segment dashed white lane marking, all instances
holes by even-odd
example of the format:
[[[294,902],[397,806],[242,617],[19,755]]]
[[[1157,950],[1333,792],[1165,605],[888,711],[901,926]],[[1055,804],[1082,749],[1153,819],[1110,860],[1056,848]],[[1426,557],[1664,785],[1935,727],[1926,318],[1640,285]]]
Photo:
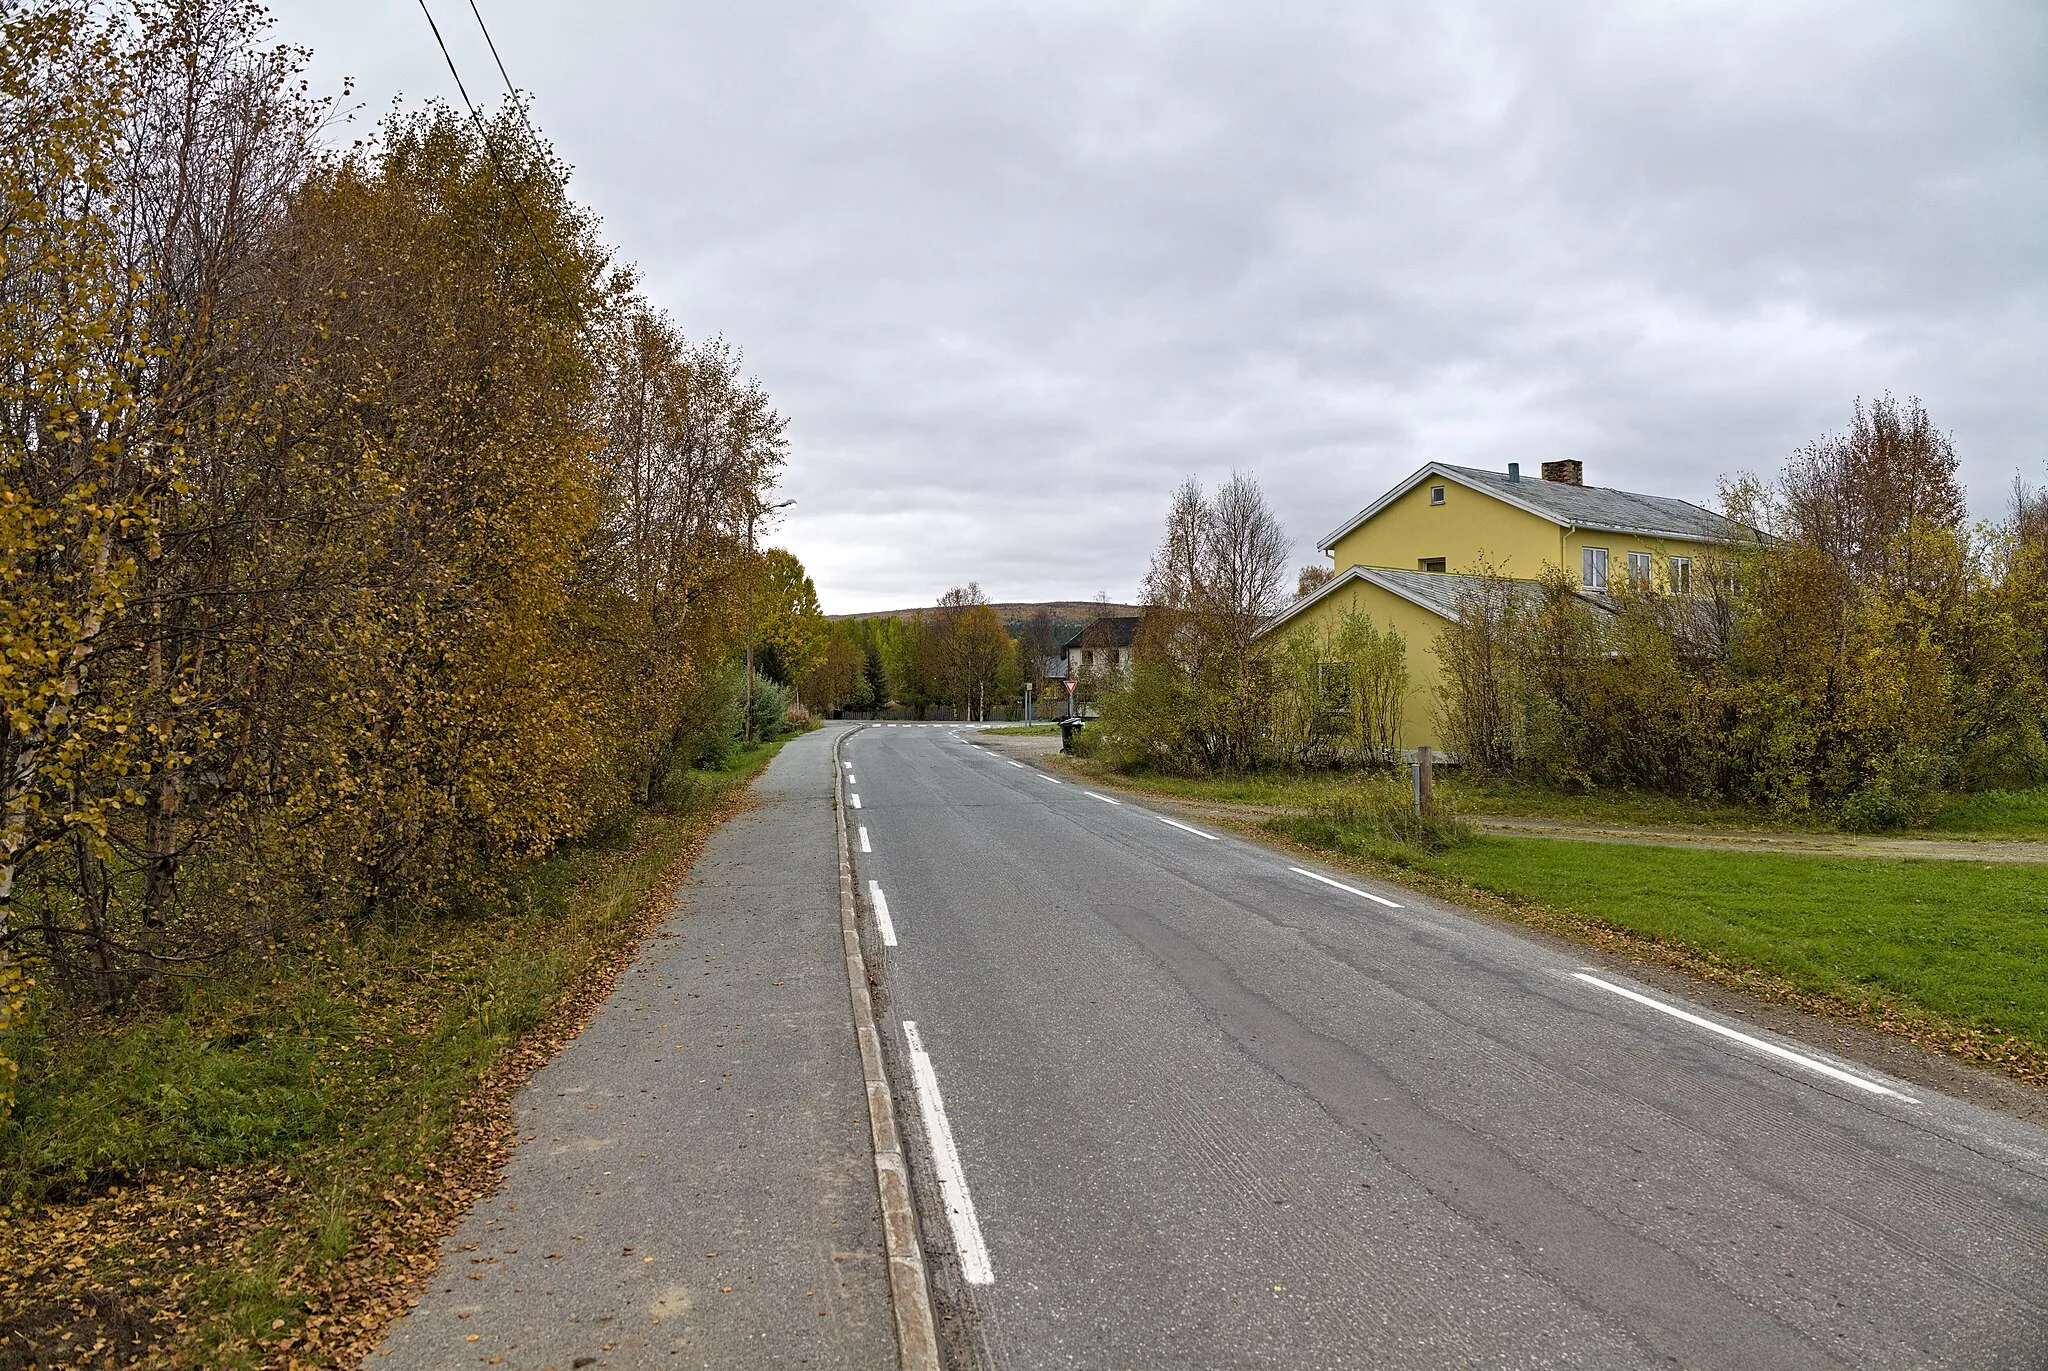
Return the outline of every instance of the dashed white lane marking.
[[[852,768],[852,763],[848,761],[842,763],[844,769],[851,772]]]
[[[872,853],[868,830],[863,825],[858,828],[861,853]]]
[[[1063,783],[1055,778],[1039,773],[1039,778],[1053,784],[1058,785]]]
[[[1917,1103],[1916,1099],[1871,1080],[1708,1019],[1584,972],[1574,973],[1575,978],[1680,1020],[1870,1093],[1894,1098],[1906,1103]]]
[[[1004,759],[1007,764],[1022,769],[1026,769],[1023,764],[1010,759]]]
[[[849,784],[857,784],[857,777],[849,771],[846,779]]]
[[[941,1195],[965,1282],[975,1285],[990,1285],[995,1277],[947,1116],[936,1076],[913,1021],[903,1022],[921,1116],[934,1156]]]
[[[1300,875],[1354,895],[1359,896],[1390,908],[1403,908],[1398,903],[1368,891],[1354,887],[1300,867],[1289,867],[1290,870]]]
[[[1153,815],[1161,822],[1208,840],[1215,841],[1218,836],[1207,833],[1175,820],[1159,815]]]
[[[858,810],[862,808],[860,797],[857,793],[850,793],[849,798],[852,809]]]
[[[1108,804],[1121,807],[1122,802],[1120,801],[1093,791],[1084,791],[1084,793],[1091,797]]]
[[[877,926],[885,946],[892,947],[897,946],[898,942],[885,895],[878,883],[870,880],[870,896]]]

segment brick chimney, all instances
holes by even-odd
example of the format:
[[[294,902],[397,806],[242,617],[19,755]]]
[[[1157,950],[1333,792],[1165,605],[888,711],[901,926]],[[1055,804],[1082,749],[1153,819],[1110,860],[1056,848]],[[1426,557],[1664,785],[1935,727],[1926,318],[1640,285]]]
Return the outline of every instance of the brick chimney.
[[[1556,461],[1544,461],[1541,467],[1542,479],[1547,482],[1577,486],[1583,486],[1583,462],[1576,458]]]

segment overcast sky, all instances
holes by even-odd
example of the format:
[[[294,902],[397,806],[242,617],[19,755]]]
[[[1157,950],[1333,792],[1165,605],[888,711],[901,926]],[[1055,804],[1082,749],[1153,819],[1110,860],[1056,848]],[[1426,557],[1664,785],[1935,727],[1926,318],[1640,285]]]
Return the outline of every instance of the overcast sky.
[[[1775,469],[1793,448],[1843,424],[1857,395],[1918,393],[1959,446],[1977,514],[1996,514],[2016,472],[2042,479],[2048,431],[2048,4],[1987,2],[1394,4],[946,3],[584,3],[478,0],[505,62],[615,245],[687,331],[733,339],[791,421],[790,516],[775,536],[808,564],[829,613],[916,605],[972,578],[999,600],[1133,595],[1175,483],[1254,472],[1308,561],[1318,538],[1425,460],[1493,467],[1577,456],[1591,482],[1711,502],[1719,472]],[[278,36],[313,47],[317,86],[353,79],[368,123],[390,103],[454,94],[416,0],[280,0]],[[429,0],[474,96],[502,91],[465,0]]]

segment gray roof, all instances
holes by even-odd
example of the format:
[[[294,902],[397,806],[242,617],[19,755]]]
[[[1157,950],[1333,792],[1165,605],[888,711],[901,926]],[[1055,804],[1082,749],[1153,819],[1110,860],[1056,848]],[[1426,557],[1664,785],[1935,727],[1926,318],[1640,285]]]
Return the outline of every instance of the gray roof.
[[[1457,620],[1459,600],[1484,588],[1488,578],[1456,574],[1358,566],[1352,566],[1314,593],[1295,601],[1259,631],[1263,634],[1279,628],[1315,603],[1356,580],[1368,581],[1447,620]],[[1539,582],[1513,579],[1514,590],[1526,603],[1541,602],[1544,592]],[[1576,597],[1604,613],[1614,613],[1611,600],[1605,594],[1578,592]]]
[[[1756,532],[1688,501],[1594,486],[1576,486],[1530,478],[1513,481],[1504,473],[1431,462],[1325,538],[1319,546],[1326,550],[1428,476],[1437,474],[1521,507],[1566,527],[1694,541],[1725,542],[1757,537]]]
[[[1062,652],[1078,648],[1096,648],[1127,647],[1133,644],[1141,621],[1139,616],[1102,616],[1095,619],[1064,640],[1060,645]]]
[[[1357,567],[1360,576],[1447,619],[1457,619],[1459,601],[1467,595],[1478,593],[1487,583],[1486,577],[1385,568]],[[1538,582],[1518,579],[1511,582],[1524,603],[1533,604],[1543,601],[1544,591]],[[1606,594],[1576,591],[1575,596],[1601,612],[1613,614],[1612,600]]]

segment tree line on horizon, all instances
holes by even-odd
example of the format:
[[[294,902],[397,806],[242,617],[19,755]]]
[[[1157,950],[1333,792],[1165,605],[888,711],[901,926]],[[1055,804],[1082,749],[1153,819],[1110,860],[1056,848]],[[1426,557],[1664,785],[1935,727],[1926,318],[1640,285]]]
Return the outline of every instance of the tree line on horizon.
[[[718,761],[745,725],[742,659],[753,589],[770,664],[800,678],[826,638],[809,580],[787,552],[758,553],[755,528],[785,458],[784,420],[728,342],[688,338],[645,295],[565,187],[567,172],[515,103],[479,120],[441,105],[395,114],[347,148],[329,143],[330,106],[305,94],[303,50],[267,44],[261,7],[238,0],[36,0],[0,10],[0,1018],[15,1003],[24,959],[55,1002],[108,1007],[313,922],[447,909],[625,805],[660,803],[680,770]]]
[[[820,661],[805,680],[802,695],[808,706],[830,712],[870,713],[899,707],[921,715],[933,707],[943,707],[970,718],[1009,717],[1029,682],[1043,699],[1051,680],[1044,666],[1059,653],[1058,625],[1045,605],[1021,623],[1007,625],[976,582],[944,592],[934,607],[908,616],[884,615],[831,622]]]

